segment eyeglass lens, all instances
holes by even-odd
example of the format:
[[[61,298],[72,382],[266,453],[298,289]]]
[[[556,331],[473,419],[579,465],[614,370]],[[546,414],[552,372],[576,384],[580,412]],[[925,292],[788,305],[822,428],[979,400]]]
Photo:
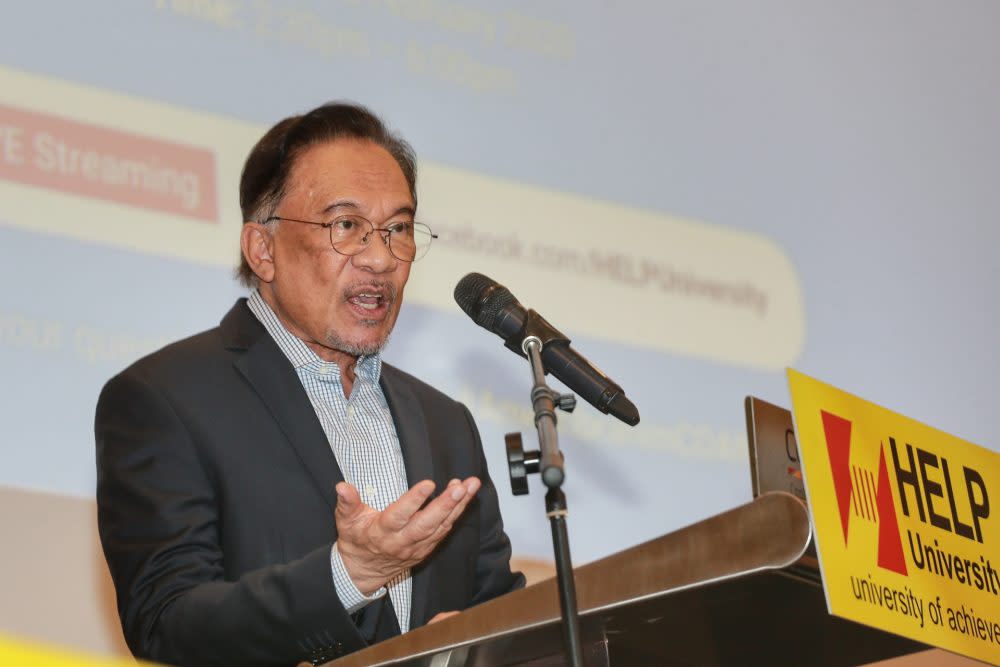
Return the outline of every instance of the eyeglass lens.
[[[429,248],[432,238],[431,229],[422,223],[414,222],[402,222],[392,223],[381,229],[376,229],[372,223],[366,219],[358,216],[346,216],[334,220],[330,228],[331,243],[336,251],[346,255],[358,254],[367,248],[374,235],[380,236],[387,243],[391,254],[402,261],[411,262],[421,258]]]

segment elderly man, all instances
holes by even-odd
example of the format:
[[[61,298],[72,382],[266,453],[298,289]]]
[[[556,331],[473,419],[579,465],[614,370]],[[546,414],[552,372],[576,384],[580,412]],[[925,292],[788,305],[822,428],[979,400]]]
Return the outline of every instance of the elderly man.
[[[106,384],[96,414],[98,527],[115,585],[126,641],[137,656],[183,665],[235,665],[322,662],[522,586],[523,578],[509,570],[510,551],[474,422],[465,407],[411,376],[382,362],[380,352],[396,321],[411,264],[426,251],[434,235],[415,217],[415,159],[411,149],[364,107],[332,103],[277,123],[253,148],[244,167],[240,191],[243,216],[240,277],[252,288],[249,299],[239,301],[214,329],[169,346],[139,361]]]

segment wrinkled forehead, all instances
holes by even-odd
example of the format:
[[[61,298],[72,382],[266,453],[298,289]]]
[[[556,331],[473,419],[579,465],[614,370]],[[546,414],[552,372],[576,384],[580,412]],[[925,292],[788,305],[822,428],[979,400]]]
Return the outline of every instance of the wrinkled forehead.
[[[317,143],[304,149],[295,159],[289,171],[284,190],[285,196],[308,196],[312,198],[343,198],[351,200],[357,199],[359,204],[375,199],[386,200],[385,204],[397,207],[408,206],[415,209],[416,203],[408,181],[402,169],[394,157],[383,147],[369,140],[349,138],[341,138]]]

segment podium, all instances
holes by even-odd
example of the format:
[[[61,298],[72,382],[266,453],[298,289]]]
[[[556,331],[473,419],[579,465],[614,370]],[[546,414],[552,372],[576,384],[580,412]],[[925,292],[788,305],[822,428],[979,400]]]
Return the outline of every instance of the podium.
[[[775,492],[677,531],[574,569],[587,667],[715,666],[834,667],[859,665],[927,649],[926,645],[828,615],[815,561],[805,555],[811,540],[810,522],[804,502],[789,493]],[[329,667],[355,667],[383,665],[414,667],[556,667],[564,664],[558,595],[554,578],[495,599],[447,619],[328,663]]]

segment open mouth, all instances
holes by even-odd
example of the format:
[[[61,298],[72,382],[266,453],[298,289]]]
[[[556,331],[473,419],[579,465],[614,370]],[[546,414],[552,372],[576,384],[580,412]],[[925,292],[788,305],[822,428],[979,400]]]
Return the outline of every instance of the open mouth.
[[[348,301],[357,306],[370,311],[378,309],[383,304],[383,298],[381,294],[371,293],[361,293],[349,298]]]
[[[368,284],[354,286],[345,291],[346,300],[362,312],[373,313],[387,309],[395,301],[396,290],[391,284]]]

